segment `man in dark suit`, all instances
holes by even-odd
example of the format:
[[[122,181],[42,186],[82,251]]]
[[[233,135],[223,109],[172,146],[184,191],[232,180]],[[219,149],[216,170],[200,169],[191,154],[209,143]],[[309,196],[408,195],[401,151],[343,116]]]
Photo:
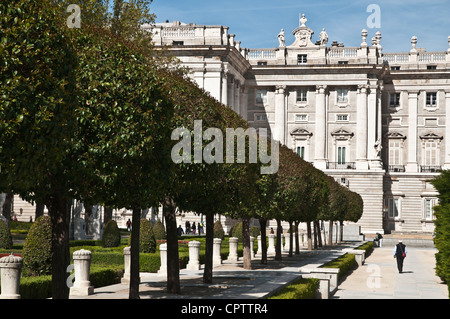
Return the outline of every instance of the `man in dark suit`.
[[[401,239],[400,239],[398,244],[394,247],[394,258],[398,259],[397,260],[397,265],[399,273],[402,273],[403,267],[403,262],[407,252],[406,250],[406,246],[403,244]]]

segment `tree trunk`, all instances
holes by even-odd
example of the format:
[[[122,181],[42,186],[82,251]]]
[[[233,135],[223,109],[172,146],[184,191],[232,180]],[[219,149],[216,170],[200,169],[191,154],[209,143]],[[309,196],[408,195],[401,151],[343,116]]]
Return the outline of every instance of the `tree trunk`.
[[[311,222],[307,221],[309,222],[306,222],[307,228],[307,236],[308,246],[308,250],[312,250],[313,246],[312,248],[312,237]]]
[[[12,209],[12,205],[14,197],[14,195],[12,192],[8,192],[7,194],[6,192],[5,200],[3,204],[2,211],[2,215],[6,218],[8,225],[10,225]]]
[[[243,268],[248,270],[252,270],[251,259],[250,236],[249,223],[249,219],[250,218],[246,217],[242,219],[242,225],[243,245]]]
[[[294,235],[293,222],[291,221],[289,221],[289,252],[288,257],[292,257],[293,255],[293,233]]]
[[[342,242],[343,240],[343,227],[344,229],[343,221],[340,221],[340,228],[339,241]]]
[[[70,262],[69,241],[69,229],[70,207],[70,201],[63,196],[60,188],[53,192],[53,194],[48,196],[46,200],[46,205],[49,211],[49,215],[52,223],[52,299],[68,299],[69,295],[69,288],[66,282],[68,276],[67,271]]]
[[[105,226],[110,220],[112,220],[113,209],[109,207],[104,207],[104,222]]]
[[[328,240],[331,247],[333,244],[333,222],[331,219],[329,222],[329,240]]]
[[[139,277],[139,252],[140,230],[140,219],[141,209],[134,208],[132,212],[132,222],[131,243],[130,256],[131,254],[130,273],[130,280],[129,295],[129,299],[140,299],[139,294],[139,286],[140,282]]]
[[[168,293],[173,294],[180,294],[181,292],[180,286],[179,269],[178,237],[177,233],[176,216],[176,206],[174,202],[171,198],[166,197],[163,204],[163,211],[166,224],[167,242],[167,289]]]
[[[275,260],[280,261],[282,260],[281,250],[282,242],[282,236],[281,238],[282,230],[281,221],[280,219],[276,219],[277,226],[276,237],[277,238],[275,246]]]
[[[92,214],[93,206],[88,204],[85,204],[85,219],[84,217],[85,225],[85,235],[89,235],[89,227],[90,221]]]
[[[205,254],[205,263],[203,277],[203,283],[212,283],[213,275],[213,256],[214,234],[214,214],[210,213],[206,213],[206,223],[207,227],[206,231]]]
[[[296,246],[295,253],[296,255],[300,254],[300,247],[299,238],[298,227],[299,223],[297,220],[295,223],[295,240]]]
[[[318,247],[322,247],[322,240],[320,228],[320,221],[315,221],[315,225],[317,236],[318,243]]]
[[[35,218],[35,220],[40,217],[44,215],[44,213],[45,205],[40,201],[36,201]]]
[[[261,234],[261,250],[262,254],[261,259],[261,264],[267,264],[267,248],[266,235],[266,231],[267,219],[261,218],[260,217],[259,221],[261,229],[260,228]]]

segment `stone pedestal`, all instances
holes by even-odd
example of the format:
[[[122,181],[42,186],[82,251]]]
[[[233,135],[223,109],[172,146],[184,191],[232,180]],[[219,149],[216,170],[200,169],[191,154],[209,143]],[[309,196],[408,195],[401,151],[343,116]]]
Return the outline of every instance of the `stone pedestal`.
[[[231,237],[229,240],[229,253],[228,260],[231,261],[238,261],[238,238],[234,237]]]
[[[124,274],[121,280],[121,283],[124,284],[129,284],[130,280],[130,276],[131,260],[131,247],[125,247],[123,251],[124,255]]]
[[[286,233],[285,235],[284,233],[284,250],[285,252],[289,252],[290,248],[290,233]]]
[[[275,255],[275,235],[273,234],[269,234],[268,237],[268,246],[267,255]]]
[[[75,270],[75,281],[73,287],[70,288],[70,295],[75,296],[85,296],[93,294],[95,288],[90,284],[89,277],[91,258],[91,252],[87,250],[81,249],[73,253],[74,266]]]
[[[163,275],[167,275],[167,244],[163,243],[165,244],[161,244],[159,250],[160,248],[160,255],[161,265],[159,270],[158,273]]]
[[[255,259],[254,246],[254,237],[250,236],[250,246],[251,260]]]
[[[12,255],[7,256],[0,259],[1,285],[1,292],[0,299],[21,299],[19,292],[20,281],[21,271],[23,264],[23,259],[24,258]]]
[[[219,238],[214,238],[213,253],[213,264],[214,266],[223,264],[222,263],[221,254],[221,244],[222,240]]]
[[[189,247],[189,261],[187,265],[187,269],[190,270],[200,270],[199,256],[200,242],[196,241],[190,241],[188,245]]]
[[[257,255],[261,256],[262,254],[262,244],[261,237],[259,234],[257,237],[258,244]]]

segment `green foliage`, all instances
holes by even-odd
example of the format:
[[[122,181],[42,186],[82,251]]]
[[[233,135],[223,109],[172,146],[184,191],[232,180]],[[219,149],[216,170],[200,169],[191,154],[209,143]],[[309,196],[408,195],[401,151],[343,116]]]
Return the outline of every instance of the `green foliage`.
[[[19,293],[20,293],[22,299],[44,299],[52,297],[52,279],[50,275],[44,275],[46,276],[28,277],[22,277],[20,281]]]
[[[151,222],[146,219],[141,219],[140,222],[140,228],[139,249],[140,253],[154,253],[156,250],[156,241]],[[131,245],[131,233],[128,240],[128,245]]]
[[[339,272],[338,277],[341,278],[351,270],[355,267],[356,263],[355,255],[351,254],[346,254],[334,260],[327,263],[327,264],[323,265],[323,268],[338,268]]]
[[[253,238],[257,238],[260,234],[261,233],[259,227],[255,226],[252,226],[250,229],[250,236],[255,237]]]
[[[314,278],[300,278],[293,283],[285,287],[272,296],[267,299],[314,299],[316,291],[318,288],[319,280]]]
[[[0,220],[0,248],[7,249],[9,249],[13,247],[12,237],[8,226],[1,218]]]
[[[446,170],[441,172],[441,174],[432,181],[432,183],[439,193],[440,204],[434,208],[435,218],[435,236],[434,241],[438,252],[435,256],[436,260],[436,275],[440,277],[447,285],[450,293],[450,171]]]
[[[52,261],[52,227],[50,217],[46,216],[41,216],[33,223],[25,240],[23,248],[23,260],[25,268],[33,273],[41,275],[46,275],[51,273]]]
[[[105,247],[118,247],[120,244],[121,240],[121,236],[120,231],[117,224],[115,220],[110,220],[105,226],[105,227],[103,231],[102,242],[102,246]]]
[[[218,219],[214,224],[214,238],[219,238],[223,240],[224,240],[225,237],[225,233],[221,223]]]
[[[243,223],[241,222],[239,222],[235,224],[231,227],[229,234],[230,237],[235,237],[239,239],[239,240],[237,241],[242,242],[243,238],[243,234],[242,231]]]
[[[159,220],[157,220],[153,226],[153,232],[156,240],[162,240],[166,239],[166,233],[165,228],[161,221]]]

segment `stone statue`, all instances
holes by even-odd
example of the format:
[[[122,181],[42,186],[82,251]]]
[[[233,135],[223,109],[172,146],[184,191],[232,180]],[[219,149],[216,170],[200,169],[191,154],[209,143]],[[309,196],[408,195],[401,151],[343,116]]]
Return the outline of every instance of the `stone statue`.
[[[306,17],[305,18],[305,14],[302,14],[301,18],[298,20],[300,21],[300,25],[301,27],[305,27],[306,26],[306,22],[308,21]]]
[[[325,30],[325,28],[323,28],[323,29],[319,36],[320,38],[320,44],[322,45],[326,45],[328,42],[328,35]]]
[[[374,147],[375,149],[375,155],[377,159],[381,158],[381,149],[382,151],[381,139],[379,138],[375,143]]]
[[[285,47],[285,36],[284,29],[281,29],[281,31],[278,35],[279,45],[279,47]]]

